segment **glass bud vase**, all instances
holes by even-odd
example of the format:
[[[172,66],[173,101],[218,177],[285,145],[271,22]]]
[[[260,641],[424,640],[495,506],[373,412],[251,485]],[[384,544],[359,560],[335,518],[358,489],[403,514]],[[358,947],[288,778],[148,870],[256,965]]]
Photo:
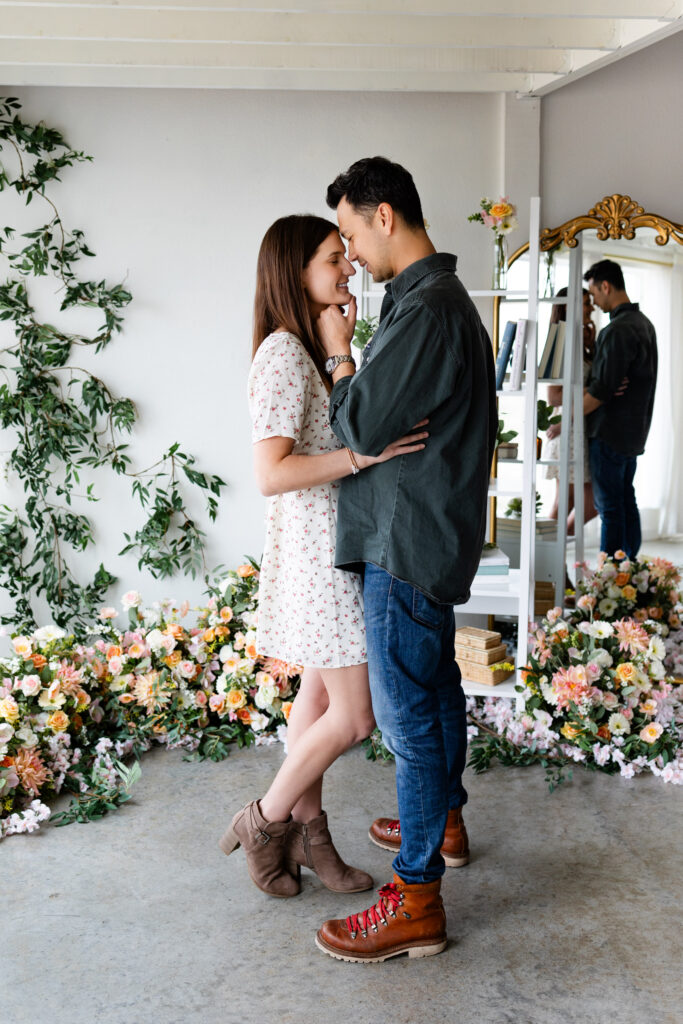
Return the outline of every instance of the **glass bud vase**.
[[[492,290],[505,290],[507,286],[507,245],[506,236],[497,234],[494,237],[494,257],[492,279]]]

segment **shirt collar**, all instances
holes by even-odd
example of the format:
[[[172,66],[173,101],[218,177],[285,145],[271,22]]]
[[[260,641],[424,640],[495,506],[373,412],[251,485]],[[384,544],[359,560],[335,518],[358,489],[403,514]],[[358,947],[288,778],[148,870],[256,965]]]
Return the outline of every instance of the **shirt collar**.
[[[614,319],[615,317],[624,312],[631,311],[639,311],[639,303],[622,303],[613,309],[610,313],[610,320]]]
[[[422,279],[436,272],[445,271],[455,274],[456,269],[457,257],[448,253],[434,253],[411,264],[386,285],[386,292],[390,294],[394,301],[398,301]]]

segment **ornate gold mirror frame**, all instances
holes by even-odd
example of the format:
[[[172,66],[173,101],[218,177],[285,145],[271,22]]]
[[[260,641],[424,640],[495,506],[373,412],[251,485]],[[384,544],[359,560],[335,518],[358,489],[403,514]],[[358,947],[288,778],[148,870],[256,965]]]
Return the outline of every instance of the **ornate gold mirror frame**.
[[[586,230],[595,230],[598,240],[617,239],[633,240],[637,229],[643,227],[652,228],[657,232],[655,240],[657,245],[664,246],[671,239],[683,246],[683,224],[675,223],[657,214],[648,213],[629,196],[614,194],[605,197],[585,214],[568,220],[558,228],[544,228],[540,235],[540,251],[547,252],[564,243],[570,248],[577,247],[577,233]],[[497,355],[499,340],[499,313],[501,296],[494,296],[493,340],[494,354]],[[529,244],[525,243],[510,256],[508,262],[508,268],[529,249]]]

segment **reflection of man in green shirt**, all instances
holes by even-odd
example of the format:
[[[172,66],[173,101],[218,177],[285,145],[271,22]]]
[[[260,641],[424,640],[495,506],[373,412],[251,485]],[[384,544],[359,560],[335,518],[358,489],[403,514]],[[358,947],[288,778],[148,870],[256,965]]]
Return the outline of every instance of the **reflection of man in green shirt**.
[[[316,940],[322,951],[345,960],[378,961],[406,952],[418,957],[440,952],[446,945],[445,917],[439,891],[446,864],[456,867],[467,863],[469,848],[461,811],[468,797],[461,782],[467,742],[464,693],[454,654],[454,606],[467,600],[484,541],[489,470],[497,428],[494,368],[490,341],[469,296],[455,274],[455,256],[436,252],[426,232],[419,196],[410,173],[396,163],[377,157],[358,161],[328,188],[327,203],[335,209],[350,259],[366,267],[376,281],[388,282],[379,324],[358,371],[347,360],[335,365],[334,357],[348,354],[355,316],[353,303],[348,318],[331,305],[319,317],[318,333],[328,355],[331,374],[330,423],[343,444],[366,455],[383,450],[385,434],[400,436],[426,417],[430,436],[418,460],[401,457],[361,472],[342,481],[336,551],[336,567],[363,573],[369,672],[374,714],[388,748],[395,754],[399,818],[374,821],[370,836],[376,844],[395,851],[393,881],[380,890],[380,901],[366,912],[323,924]]]
[[[627,294],[621,267],[616,262],[606,259],[593,264],[584,274],[595,306],[610,314],[610,323],[599,333],[590,377],[584,393],[584,407],[595,502],[601,517],[601,549],[611,555],[622,549],[631,560],[637,556],[641,541],[640,519],[633,485],[637,456],[643,453],[651,422],[657,375],[657,347],[654,326]],[[625,378],[627,382],[625,394],[621,385]]]

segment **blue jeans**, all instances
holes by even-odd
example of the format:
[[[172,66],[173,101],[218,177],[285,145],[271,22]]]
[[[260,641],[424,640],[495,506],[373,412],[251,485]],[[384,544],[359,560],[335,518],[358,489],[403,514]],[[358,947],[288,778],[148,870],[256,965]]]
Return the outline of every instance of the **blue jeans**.
[[[461,684],[461,673],[454,659],[455,624],[452,606],[436,603],[408,583],[402,582],[374,564],[366,563],[364,575],[364,601],[372,707],[385,743],[396,759],[396,779],[401,830],[401,848],[393,863],[394,871],[408,884],[436,881],[446,870],[440,851],[449,808],[464,806],[468,797],[462,783],[467,747],[465,698]]]
[[[589,457],[595,503],[601,518],[601,550],[612,556],[616,550],[622,549],[631,560],[636,559],[641,543],[641,525],[633,484],[636,469],[637,457],[624,455],[618,452],[599,438],[589,438]]]

